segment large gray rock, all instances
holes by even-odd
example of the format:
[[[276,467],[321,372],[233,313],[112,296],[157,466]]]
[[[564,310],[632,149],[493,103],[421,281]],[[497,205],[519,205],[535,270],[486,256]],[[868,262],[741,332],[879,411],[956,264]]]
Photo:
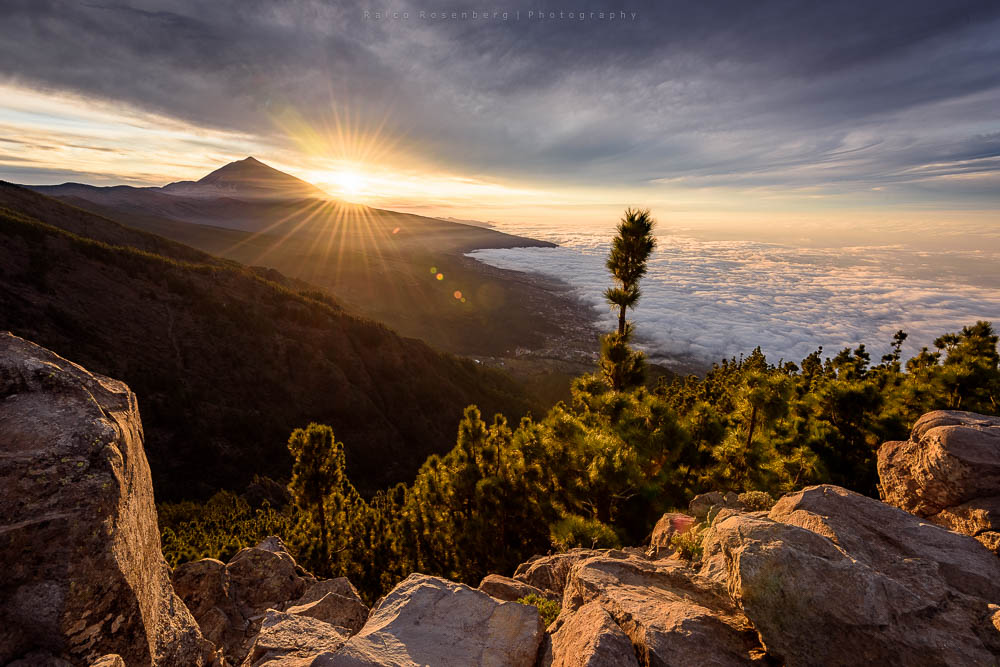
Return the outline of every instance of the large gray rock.
[[[309,665],[318,657],[325,654],[329,655],[344,644],[350,632],[345,628],[336,627],[313,618],[290,614],[274,610],[269,610],[262,621],[259,632],[244,662],[244,667],[262,667],[266,665],[274,666]]]
[[[34,652],[47,652],[76,664],[87,664],[109,654],[118,654],[129,665],[201,665],[212,657],[212,647],[203,637],[190,613],[171,588],[169,570],[162,556],[149,467],[143,449],[143,433],[136,398],[125,384],[90,372],[41,347],[7,333],[0,333],[0,506],[0,562],[4,563],[0,586],[0,665]]]
[[[465,667],[471,665],[485,665],[517,667],[532,667],[536,661],[543,635],[541,620],[535,607],[499,601],[480,591],[443,579],[414,573],[394,588],[372,612],[365,626],[334,654],[317,659],[316,665],[407,667],[430,665],[438,667]]]
[[[244,645],[251,631],[251,623],[241,612],[232,594],[226,564],[214,559],[204,559],[182,564],[174,569],[172,579],[174,589],[184,602],[198,623],[204,636],[221,649],[230,662],[238,663],[246,649]]]
[[[1000,418],[959,411],[936,411],[925,414],[914,426],[909,440],[884,443],[879,450],[877,463],[883,495],[886,502],[953,530],[973,536],[996,553],[1000,552]]]
[[[534,557],[518,566],[513,578],[545,591],[551,591],[558,596],[562,596],[565,583],[572,565],[581,560],[608,552],[608,550],[597,550],[577,548],[565,552]]]
[[[995,602],[1000,600],[1000,561],[970,537],[953,533],[895,508],[841,488],[827,485],[814,487],[783,497],[766,516],[762,513],[721,515],[706,533],[701,574],[724,585],[756,628],[770,656],[788,665],[994,665],[1000,657],[1000,632],[994,624]]]
[[[306,590],[315,580],[311,575],[305,576],[279,538],[271,536],[256,546],[242,549],[234,555],[226,566],[231,596],[236,602],[242,615],[250,621],[259,620],[267,609],[283,609],[288,603],[301,597]]]
[[[479,584],[478,589],[500,600],[507,601],[516,601],[527,596],[532,595],[553,600],[559,600],[559,595],[549,590],[540,589],[521,581],[495,574],[488,574]]]
[[[318,581],[300,568],[279,538],[271,536],[254,547],[242,549],[226,564],[213,559],[205,559],[180,565],[174,570],[173,579],[175,590],[188,606],[204,633],[223,650],[229,662],[240,665],[250,649],[268,610],[286,611],[290,614],[312,618],[353,631],[360,629],[368,617],[368,610],[353,585],[345,578]]]
[[[730,491],[725,493],[718,491],[712,491],[695,496],[689,503],[689,513],[698,521],[704,521],[712,510],[732,509],[741,511],[746,509],[736,493]]]
[[[357,632],[363,626],[367,616],[367,608],[363,605],[357,605],[355,601],[335,593],[328,593],[318,600],[304,604],[292,606],[287,609],[288,614],[313,618],[329,624],[343,627],[352,632]]]
[[[748,620],[718,584],[699,575],[679,559],[649,560],[633,556],[616,558],[605,555],[579,561],[572,568],[565,587],[562,613],[580,612],[588,604],[597,603],[630,639],[641,664],[653,667],[673,665],[747,665],[761,654],[761,646]]]
[[[597,602],[588,602],[556,623],[560,626],[547,639],[544,652],[540,662],[540,667],[639,667],[631,641],[614,620]]]

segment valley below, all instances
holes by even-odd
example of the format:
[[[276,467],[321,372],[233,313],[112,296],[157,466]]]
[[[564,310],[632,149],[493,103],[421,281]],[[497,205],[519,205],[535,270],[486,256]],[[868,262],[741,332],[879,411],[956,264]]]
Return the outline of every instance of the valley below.
[[[365,494],[411,478],[428,454],[445,452],[454,441],[454,426],[469,403],[517,419],[526,414],[543,415],[556,401],[569,399],[570,380],[595,368],[598,336],[593,308],[580,302],[566,284],[542,276],[494,268],[464,255],[475,248],[553,245],[463,224],[303,196],[312,187],[250,158],[219,169],[200,181],[162,188],[97,188],[72,184],[30,189],[0,183],[1,256],[0,327],[52,347],[104,373],[126,379],[137,390],[146,419],[147,444],[160,499],[203,498],[221,488],[242,489],[258,474],[283,479],[288,472],[287,433],[315,419],[335,424],[346,444],[353,476]]]
[[[75,207],[245,265],[269,269],[329,292],[348,311],[385,324],[401,335],[419,339],[443,351],[510,372],[547,405],[569,397],[569,380],[592,369],[598,355],[598,311],[578,297],[570,284],[548,276],[493,267],[467,255],[474,250],[556,246],[549,242],[504,233],[483,227],[318,198],[299,198],[306,188],[300,181],[280,200],[284,175],[250,157],[209,174],[205,192],[188,183],[181,191],[171,185],[164,188],[93,187],[76,184],[32,188]],[[228,183],[228,189],[220,189],[219,181]]]

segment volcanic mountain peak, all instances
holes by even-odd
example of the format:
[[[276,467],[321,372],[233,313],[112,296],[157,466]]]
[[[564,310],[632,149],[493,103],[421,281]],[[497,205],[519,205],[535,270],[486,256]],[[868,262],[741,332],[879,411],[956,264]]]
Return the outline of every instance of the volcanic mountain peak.
[[[286,199],[311,198],[330,199],[329,195],[315,186],[288,174],[273,168],[251,156],[241,160],[232,162],[210,173],[197,181],[184,181],[172,183],[161,189],[168,194],[201,197],[214,197],[225,196],[241,198],[263,198]]]

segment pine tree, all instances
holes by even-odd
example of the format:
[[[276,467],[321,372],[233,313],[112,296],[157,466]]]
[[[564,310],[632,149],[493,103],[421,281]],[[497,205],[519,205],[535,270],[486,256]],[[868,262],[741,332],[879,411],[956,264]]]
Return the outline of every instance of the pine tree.
[[[628,208],[619,223],[606,264],[617,284],[605,291],[605,297],[612,306],[618,309],[618,334],[623,337],[626,332],[626,312],[628,308],[634,308],[640,298],[639,281],[646,273],[648,258],[657,244],[653,234],[654,222],[648,209],[642,210]]]
[[[619,223],[606,264],[616,285],[607,289],[604,295],[610,305],[618,311],[618,330],[603,337],[600,368],[607,382],[618,392],[641,384],[644,377],[644,356],[630,347],[632,328],[626,317],[628,308],[634,308],[640,298],[639,281],[646,274],[648,258],[657,244],[653,234],[654,223],[649,211],[628,208]]]
[[[344,455],[342,443],[336,442],[332,429],[328,426],[312,423],[305,429],[295,429],[289,438],[288,447],[294,459],[291,482],[289,488],[294,504],[319,529],[319,560],[326,568],[330,554],[328,532],[327,504],[329,496],[344,483]]]

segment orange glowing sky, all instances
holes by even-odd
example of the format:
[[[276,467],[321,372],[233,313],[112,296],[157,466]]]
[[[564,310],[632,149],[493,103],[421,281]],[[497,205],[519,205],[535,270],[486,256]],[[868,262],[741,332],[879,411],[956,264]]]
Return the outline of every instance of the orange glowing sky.
[[[78,181],[96,184],[162,185],[172,181],[195,179],[226,163],[253,154],[275,167],[317,185],[337,198],[377,207],[443,217],[483,220],[551,221],[597,224],[613,220],[623,206],[635,203],[652,207],[679,225],[737,228],[764,224],[777,228],[842,221],[846,209],[855,223],[892,224],[905,220],[929,223],[946,217],[951,223],[988,224],[996,220],[992,210],[969,210],[895,201],[887,211],[876,188],[860,197],[825,194],[816,188],[762,187],[693,187],[675,183],[657,183],[629,188],[571,185],[465,175],[444,170],[408,146],[405,138],[378,131],[365,133],[356,129],[349,115],[330,114],[328,122],[317,127],[290,110],[272,116],[273,133],[263,136],[204,128],[160,115],[87,97],[5,84],[0,89],[0,177],[22,183],[45,184]]]
[[[335,197],[385,208],[480,221],[597,224],[615,220],[625,206],[647,206],[672,224],[741,229],[888,227],[906,224],[964,226],[997,231],[1000,200],[1000,5],[963,0],[948,4],[912,1],[778,4],[722,0],[710,13],[687,1],[638,2],[630,21],[428,21],[417,18],[418,2],[399,0],[399,11],[414,10],[410,20],[376,20],[348,3],[166,0],[123,0],[115,5],[27,3],[0,5],[0,179],[29,184],[64,183],[157,185],[196,178],[247,154],[319,186]],[[509,11],[531,7],[515,0]]]

